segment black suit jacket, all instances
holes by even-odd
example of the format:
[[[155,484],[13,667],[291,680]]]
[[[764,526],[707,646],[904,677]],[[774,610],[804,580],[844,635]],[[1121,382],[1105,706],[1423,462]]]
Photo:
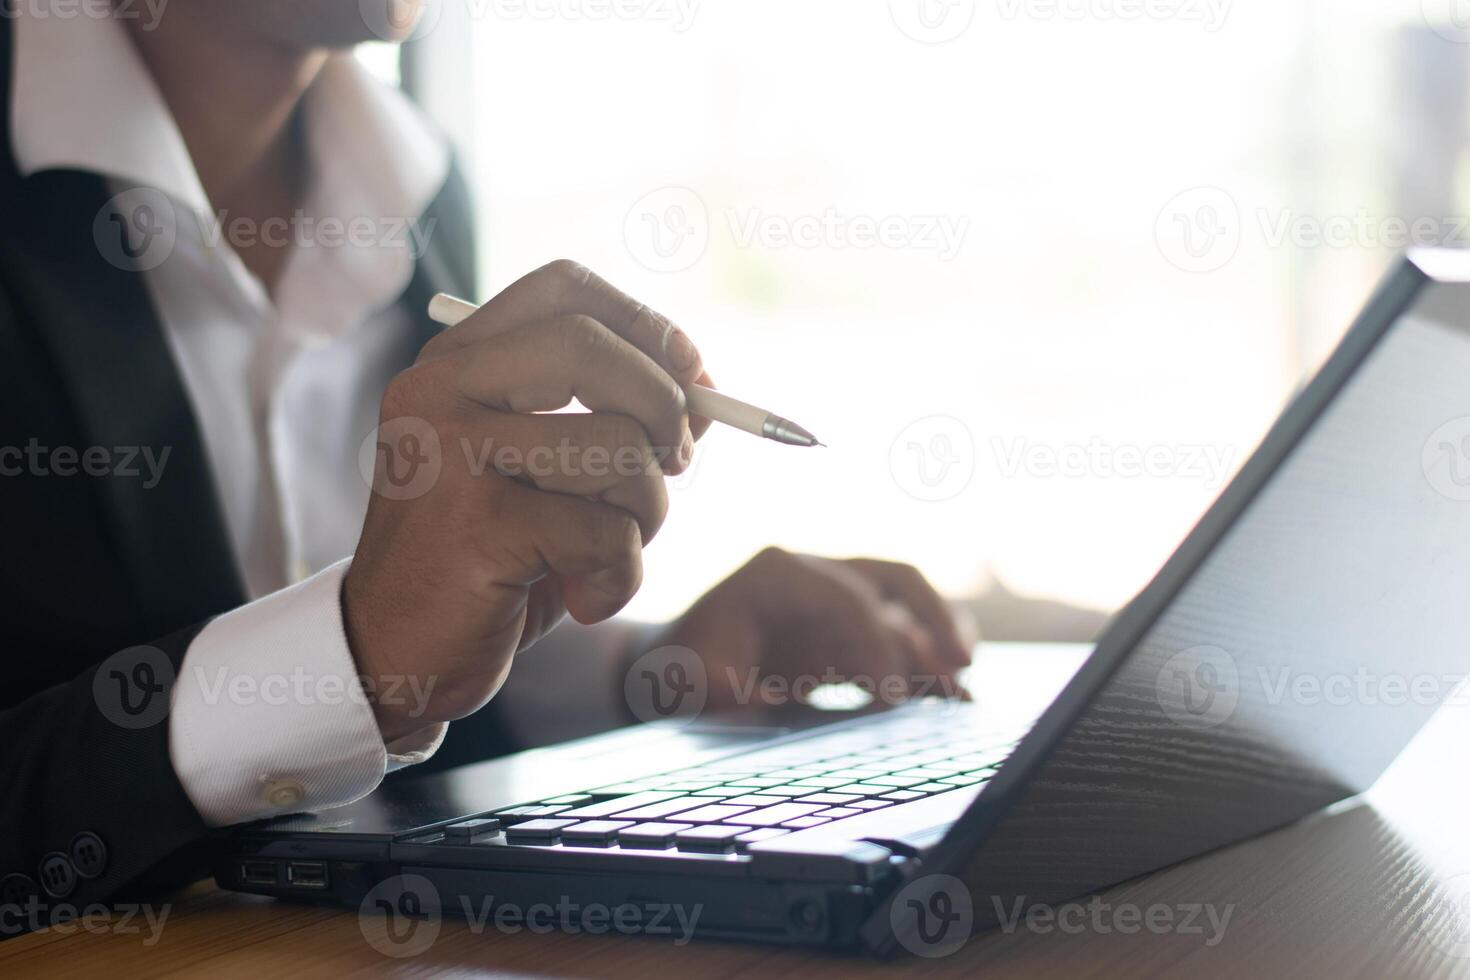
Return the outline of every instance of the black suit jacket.
[[[0,907],[0,936],[16,932],[17,910],[33,893],[46,911],[60,902],[77,907],[163,887],[198,875],[200,846],[209,835],[169,765],[167,718],[140,725],[168,699],[167,678],[206,621],[244,602],[196,419],[141,274],[114,267],[99,250],[93,226],[112,194],[104,179],[80,172],[50,171],[20,179],[9,143],[11,28],[0,18],[0,133],[5,133],[0,168],[0,447],[105,447],[119,467],[128,448],[170,453],[157,486],[127,476],[38,475],[8,454],[0,485],[0,599],[6,610],[0,709]],[[426,215],[438,222],[402,303],[421,318],[403,346],[408,361],[434,329],[423,315],[430,295],[441,290],[473,296],[471,207],[465,185],[456,170]],[[445,762],[508,748],[491,718],[457,732]],[[152,649],[111,660],[115,654],[140,644]]]

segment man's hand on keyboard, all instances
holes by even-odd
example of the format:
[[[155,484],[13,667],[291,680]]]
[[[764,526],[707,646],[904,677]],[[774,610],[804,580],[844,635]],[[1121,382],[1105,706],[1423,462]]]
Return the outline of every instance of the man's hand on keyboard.
[[[837,561],[768,549],[706,595],[660,637],[658,645],[692,649],[704,665],[709,692],[705,710],[731,708],[762,697],[754,681],[777,676],[787,683],[780,690],[800,694],[819,683],[853,682],[886,699],[925,694],[962,696],[955,674],[970,663],[975,631],[968,619],[956,613],[914,567],[867,559]]]

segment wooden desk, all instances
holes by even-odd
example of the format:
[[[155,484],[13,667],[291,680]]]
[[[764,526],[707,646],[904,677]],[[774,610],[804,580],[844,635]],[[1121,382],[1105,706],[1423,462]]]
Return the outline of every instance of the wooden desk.
[[[379,976],[672,977],[865,976],[988,977],[1189,975],[1195,977],[1470,977],[1470,758],[1470,704],[1447,706],[1371,793],[1278,832],[1106,891],[1100,898],[1109,908],[1162,906],[1176,910],[1207,903],[1230,916],[1222,938],[1213,946],[1200,934],[1099,931],[1088,924],[1080,932],[1012,930],[975,936],[962,950],[944,959],[875,961],[741,944],[698,942],[677,948],[668,938],[472,933],[467,923],[446,918],[431,949],[414,959],[385,958],[365,941],[354,910],[295,906],[225,893],[203,883],[168,899],[172,907],[150,946],[148,924],[135,920],[136,932],[47,931],[0,943],[0,976],[212,977]]]

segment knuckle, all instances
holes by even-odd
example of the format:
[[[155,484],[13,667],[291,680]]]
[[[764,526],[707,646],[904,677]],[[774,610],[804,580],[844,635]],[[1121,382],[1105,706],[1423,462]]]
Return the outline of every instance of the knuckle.
[[[597,523],[596,542],[599,555],[610,563],[621,559],[630,554],[641,546],[641,530],[634,516],[624,511],[613,508],[604,508]]]
[[[606,346],[608,339],[608,331],[595,319],[587,315],[575,314],[559,318],[556,322],[553,333],[556,341],[565,354],[580,358],[592,355]]]

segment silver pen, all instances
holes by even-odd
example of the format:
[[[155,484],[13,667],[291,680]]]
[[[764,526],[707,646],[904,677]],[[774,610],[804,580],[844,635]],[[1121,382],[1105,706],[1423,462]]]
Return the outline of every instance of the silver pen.
[[[782,444],[801,447],[814,447],[824,445],[806,429],[787,419],[704,386],[690,384],[686,389],[687,404],[691,413]],[[445,294],[437,294],[430,302],[428,314],[434,321],[447,327],[456,326],[477,311],[478,307],[467,301]]]

